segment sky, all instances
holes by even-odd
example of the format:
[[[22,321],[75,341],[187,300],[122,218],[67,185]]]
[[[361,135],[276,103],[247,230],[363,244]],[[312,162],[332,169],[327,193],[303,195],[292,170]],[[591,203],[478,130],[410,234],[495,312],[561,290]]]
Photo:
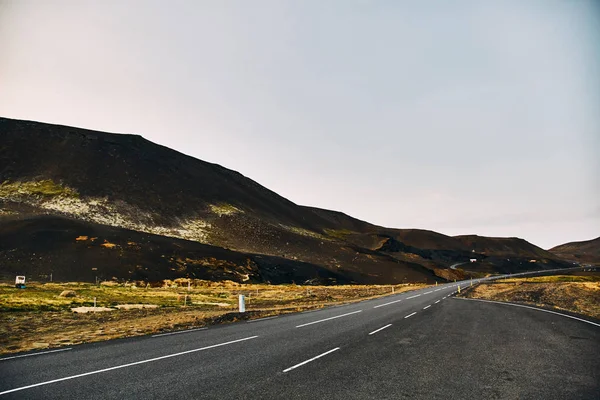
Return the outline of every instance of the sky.
[[[600,236],[600,2],[583,0],[429,1],[298,0],[214,1],[174,1],[0,0],[0,116],[60,124],[118,133],[134,133],[197,158],[232,168],[296,203],[341,211],[360,219],[388,227],[429,229],[450,235],[468,234],[521,237],[544,248]]]

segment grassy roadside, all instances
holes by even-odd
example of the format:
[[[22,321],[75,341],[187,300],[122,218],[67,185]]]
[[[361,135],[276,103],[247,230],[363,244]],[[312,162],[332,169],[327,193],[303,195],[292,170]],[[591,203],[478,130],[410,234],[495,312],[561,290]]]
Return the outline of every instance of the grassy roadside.
[[[331,305],[343,304],[391,294],[392,290],[396,293],[422,288],[424,284],[315,286],[253,284],[243,285],[232,282],[213,282],[190,280],[180,280],[163,282],[162,287],[152,287],[139,283],[117,284],[109,281],[98,285],[79,283],[43,283],[29,282],[24,290],[15,289],[12,283],[0,283],[0,354],[55,347],[177,330],[195,328],[219,323],[258,318],[325,307]],[[246,314],[237,313],[237,301],[240,294],[246,295]],[[76,313],[71,310],[80,307],[88,307],[89,313]],[[93,308],[95,299],[97,308]],[[102,312],[95,310],[108,309]]]
[[[600,319],[600,274],[590,274],[588,275],[559,275],[524,278],[512,278],[483,283],[463,292],[460,297],[521,303],[563,310]]]

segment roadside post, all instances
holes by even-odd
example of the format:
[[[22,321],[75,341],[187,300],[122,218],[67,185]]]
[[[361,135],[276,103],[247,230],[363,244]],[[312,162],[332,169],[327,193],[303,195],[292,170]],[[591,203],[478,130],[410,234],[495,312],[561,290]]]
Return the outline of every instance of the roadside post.
[[[460,285],[458,285],[458,293],[460,293]]]
[[[240,313],[244,313],[245,311],[245,296],[241,294],[239,296],[239,302],[238,300],[239,306],[239,311]]]

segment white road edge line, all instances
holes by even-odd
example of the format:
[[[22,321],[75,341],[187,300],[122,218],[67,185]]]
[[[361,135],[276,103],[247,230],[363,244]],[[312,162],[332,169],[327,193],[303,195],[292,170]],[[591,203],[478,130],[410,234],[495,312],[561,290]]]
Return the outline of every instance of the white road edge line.
[[[259,336],[252,336],[227,342],[195,349],[185,351],[167,355],[149,359],[111,367],[84,373],[47,381],[39,383],[16,388],[0,392],[0,396],[11,393],[27,389],[46,385],[59,382],[110,371],[137,365],[156,361],[191,353],[227,345],[256,338]]]
[[[369,333],[368,335],[372,335],[387,328],[391,326],[393,324],[389,324],[387,325],[382,327],[374,331]]]
[[[399,300],[397,300],[386,303],[379,305],[373,307],[373,308],[377,308],[385,306],[396,303],[402,301],[401,299]]]
[[[427,305],[427,306],[423,308],[423,310],[428,309],[430,306],[431,308],[431,305]]]
[[[404,317],[405,319],[410,317],[416,314],[418,312],[414,312]]]
[[[421,296],[421,294],[417,294],[419,295],[410,296],[412,297],[408,297],[405,299],[410,299],[415,298]]]
[[[477,301],[498,304],[512,306],[526,308],[539,311],[550,313],[569,318],[573,319],[590,324],[596,326],[600,327],[600,324],[591,321],[561,313],[553,311],[540,308],[523,305],[506,302],[502,302],[486,300],[479,299],[465,298],[456,298],[454,299],[466,300]]]
[[[357,313],[362,312],[362,310],[357,310],[359,311],[356,311],[340,315],[324,319],[302,324],[295,327],[298,328],[314,324],[318,323],[323,322],[334,319]]]
[[[321,354],[317,356],[302,362],[284,370],[282,371],[285,373],[290,371],[296,368],[306,364],[315,360],[331,353],[340,349],[339,347],[333,349]]]
[[[209,328],[204,327],[202,328],[198,328],[186,330],[171,332],[159,334],[152,335],[151,337],[158,337],[172,335],[178,334],[191,332],[196,331],[205,330]]]
[[[41,352],[21,355],[13,356],[2,358],[0,358],[0,361],[8,360],[13,359],[25,357],[41,355],[51,353],[66,351],[73,349],[71,348],[65,348],[63,349],[59,349]]]
[[[250,323],[257,322],[272,319],[279,317],[277,316],[271,316],[269,317],[261,318],[247,321],[245,322]]]

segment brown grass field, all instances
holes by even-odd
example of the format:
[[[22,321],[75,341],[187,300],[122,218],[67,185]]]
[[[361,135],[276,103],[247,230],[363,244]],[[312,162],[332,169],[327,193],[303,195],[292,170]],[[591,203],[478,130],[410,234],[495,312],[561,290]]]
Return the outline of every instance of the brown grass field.
[[[27,282],[27,289],[16,289],[11,282],[0,283],[0,354],[10,353],[119,338],[201,327],[213,324],[301,311],[362,300],[391,294],[393,289],[395,293],[422,288],[424,284],[382,285],[305,286],[293,285],[239,284],[232,282],[214,282],[191,280],[179,279],[174,281],[164,281],[161,287],[151,287],[143,282],[120,284],[113,282],[103,282],[98,285],[82,283],[47,283]],[[237,313],[237,301],[240,294],[246,295],[246,314]],[[76,313],[71,310],[78,307],[89,307],[91,311],[87,313]],[[75,297],[60,297],[61,293],[66,290],[75,292]],[[138,309],[143,305],[155,307]],[[111,310],[100,312],[100,307]],[[97,309],[93,309],[95,297]]]
[[[600,273],[584,275],[561,275],[526,278],[516,278],[504,279],[478,285],[472,289],[463,292],[462,297],[483,299],[497,301],[513,302],[553,308],[559,310],[563,310],[600,319]]]

